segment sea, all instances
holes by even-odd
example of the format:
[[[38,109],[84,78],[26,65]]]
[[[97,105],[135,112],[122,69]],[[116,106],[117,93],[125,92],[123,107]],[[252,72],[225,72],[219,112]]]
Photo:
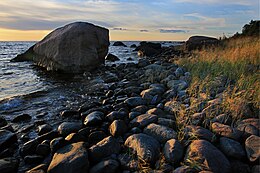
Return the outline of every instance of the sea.
[[[85,85],[87,81],[80,74],[69,78],[61,74],[59,75],[53,75],[53,73],[49,73],[36,66],[31,62],[11,62],[9,61],[19,54],[24,52],[37,42],[14,41],[12,42],[2,41],[0,44],[0,114],[5,116],[6,119],[12,119],[13,116],[17,114],[26,113],[33,115],[49,114],[54,114],[65,109],[70,109],[77,106],[88,99],[83,90],[80,86],[84,82]],[[139,45],[139,41],[124,41],[123,43],[128,47],[122,47],[112,46],[113,42],[110,43],[109,52],[119,57],[120,61],[113,62],[106,62],[107,65],[132,62],[137,63],[138,59],[137,52],[132,51],[135,48],[129,48],[133,44]],[[159,42],[164,46],[173,46],[179,44],[178,42]]]

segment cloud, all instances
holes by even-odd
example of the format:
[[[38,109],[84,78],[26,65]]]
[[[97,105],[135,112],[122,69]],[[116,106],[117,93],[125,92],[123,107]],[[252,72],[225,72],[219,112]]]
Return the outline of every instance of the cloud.
[[[149,30],[144,29],[142,29],[138,31],[142,32],[149,32]]]
[[[160,29],[160,31],[159,29],[160,33],[186,33],[189,31],[183,30],[169,29]]]
[[[120,28],[115,27],[117,28],[112,28],[112,30],[123,31],[125,31],[129,29],[123,28],[120,27]]]
[[[215,4],[232,5],[243,5],[247,6],[251,5],[256,4],[256,0],[175,0],[172,2],[186,3],[203,4]]]

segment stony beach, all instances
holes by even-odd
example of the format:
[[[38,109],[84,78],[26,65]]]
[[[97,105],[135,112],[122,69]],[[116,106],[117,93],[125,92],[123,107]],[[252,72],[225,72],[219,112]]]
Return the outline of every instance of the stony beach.
[[[260,141],[259,133],[260,127],[258,114],[249,106],[241,109],[245,116],[235,123],[219,106],[223,101],[223,92],[225,88],[225,78],[216,78],[214,92],[209,96],[196,97],[189,94],[189,88],[192,74],[183,67],[173,63],[173,60],[189,54],[172,47],[165,48],[151,43],[142,43],[151,54],[140,58],[137,63],[126,63],[110,66],[102,65],[97,69],[84,74],[80,77],[87,80],[89,85],[82,84],[86,95],[92,98],[81,102],[73,109],[68,109],[58,113],[52,121],[45,118],[49,110],[39,115],[30,115],[25,112],[8,121],[4,116],[0,116],[0,173],[10,172],[45,173],[113,173],[150,172],[159,173],[163,172],[184,173],[192,172],[211,173],[251,172],[255,173],[259,171]],[[28,135],[32,132],[37,134],[32,140]],[[208,44],[214,44],[214,40],[210,40]],[[112,57],[111,61],[116,61],[116,57]],[[191,43],[188,48],[192,49]]]

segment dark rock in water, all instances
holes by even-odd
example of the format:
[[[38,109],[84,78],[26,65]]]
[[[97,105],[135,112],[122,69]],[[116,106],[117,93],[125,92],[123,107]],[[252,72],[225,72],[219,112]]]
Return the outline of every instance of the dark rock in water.
[[[177,133],[172,129],[171,128],[160,125],[159,125],[152,123],[153,124],[149,124],[144,130],[144,133],[150,136],[151,136],[161,143],[163,144],[170,139],[173,139],[177,137]]]
[[[110,136],[106,138],[99,142],[95,145],[89,148],[89,152],[90,158],[93,162],[97,162],[103,159],[104,158],[109,156],[113,154],[118,154],[120,152],[121,148],[121,147],[118,141],[113,137]]]
[[[76,132],[81,128],[81,123],[73,122],[63,122],[63,123],[59,125],[58,130],[58,131],[60,134],[61,135],[65,137],[71,133]]]
[[[7,125],[8,124],[4,117],[2,116],[0,116],[0,127],[3,127]]]
[[[139,56],[153,56],[160,53],[162,50],[161,44],[159,43],[146,42],[144,41],[145,42],[140,42],[140,45],[137,47],[136,47],[135,51],[139,51]]]
[[[19,164],[19,160],[18,160],[14,158],[3,158],[5,159],[0,159],[0,172],[3,173],[13,173],[17,172],[17,171]]]
[[[220,147],[222,151],[223,151],[225,155],[233,158],[240,159],[244,158],[246,155],[246,153],[244,149],[240,143],[231,139],[225,137],[221,137],[220,140]]]
[[[129,136],[125,142],[125,146],[129,147],[131,149],[135,152],[137,153],[138,157],[139,157],[143,160],[148,163],[156,163],[154,162],[158,159],[160,150],[160,146],[159,142],[152,137],[145,134],[139,133],[141,134],[136,134]]]
[[[205,140],[194,140],[190,145],[188,148],[185,158],[185,160],[188,159],[193,162],[199,164],[200,164],[208,170],[209,170],[215,173],[229,173],[231,170],[230,162],[229,161],[224,155],[221,151],[220,151],[214,146],[209,142]]]
[[[120,46],[127,47],[124,43],[120,41],[115,41],[117,42],[114,42],[113,46]]]
[[[107,160],[102,161],[95,165],[90,169],[90,173],[116,173],[118,168],[119,168],[120,164],[119,165],[118,161],[111,159]]]
[[[12,121],[12,122],[17,123],[24,121],[28,121],[31,120],[31,116],[28,114],[23,114],[19,115],[15,117],[14,118]]]
[[[102,131],[93,131],[95,132],[91,132],[88,137],[88,140],[90,144],[91,145],[95,144],[99,142],[108,136],[109,135],[107,135]]]
[[[111,134],[111,135],[116,137],[121,136],[127,131],[127,127],[124,121],[120,120],[116,120],[109,126],[109,130]]]
[[[89,168],[88,153],[86,148],[85,147],[83,142],[79,142],[77,143],[71,144],[64,147],[58,150],[54,155],[50,164],[48,168],[48,173],[56,173],[60,172],[73,173],[84,173],[88,172]]]
[[[17,142],[17,138],[16,134],[11,132],[7,130],[0,130],[0,152],[4,150],[12,145]]]
[[[185,49],[191,51],[189,50],[200,49],[204,47],[218,44],[219,44],[220,41],[217,39],[212,37],[200,36],[193,36],[191,37],[186,41],[184,47],[185,45]]]
[[[246,139],[245,143],[245,147],[247,154],[248,159],[252,162],[256,161],[258,160],[259,162],[260,153],[260,149],[259,151],[260,145],[260,137],[253,135],[252,135]]]
[[[113,62],[121,60],[116,56],[110,53],[106,56],[105,60],[106,59],[108,61],[112,61]]]
[[[132,48],[136,48],[137,47],[136,44],[133,44],[129,47]]]
[[[87,115],[84,121],[84,125],[87,126],[93,126],[101,124],[104,116],[104,113],[99,111],[94,111],[96,112],[93,112]]]
[[[142,128],[148,125],[148,124],[157,122],[158,118],[156,115],[150,114],[144,114],[140,115],[135,118],[130,122],[129,126],[132,127],[138,127]]]
[[[44,156],[36,155],[28,155],[27,157],[26,155],[24,159],[25,163],[30,164],[38,164],[42,162],[44,158],[42,157]]]
[[[49,132],[53,130],[51,126],[48,124],[45,124],[38,126],[38,134],[41,135]]]
[[[145,105],[146,103],[146,102],[143,98],[139,97],[131,97],[127,99],[123,102],[125,103],[130,107],[134,107],[142,105]]]
[[[65,140],[63,137],[59,137],[57,138],[53,138],[55,139],[51,140],[50,145],[51,152],[54,153],[59,149],[63,147],[69,143],[66,141]]]
[[[175,163],[175,164],[179,162],[182,159],[183,155],[183,149],[184,151],[183,147],[178,140],[174,139],[172,139],[168,140],[165,144],[163,149],[163,153],[165,157],[166,160],[171,163]]]
[[[89,23],[83,22],[75,22],[62,27],[55,30],[48,34],[44,39],[37,43],[24,53],[16,57],[11,61],[32,61],[38,65],[43,67],[48,70],[59,71],[67,73],[79,73],[91,70],[98,67],[99,65],[104,63],[106,54],[108,53],[109,39],[109,31],[106,29]]]

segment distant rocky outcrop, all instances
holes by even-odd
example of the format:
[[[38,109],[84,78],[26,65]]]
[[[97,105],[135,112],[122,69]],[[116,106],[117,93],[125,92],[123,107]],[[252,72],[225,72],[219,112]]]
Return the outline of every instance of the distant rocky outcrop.
[[[32,61],[38,65],[47,69],[47,70],[60,71],[66,73],[79,73],[91,70],[97,67],[105,62],[105,57],[108,53],[109,39],[109,30],[89,23],[83,22],[75,22],[62,27],[57,29],[53,31],[49,34],[42,40],[34,45],[24,53],[19,55],[11,61]]]
[[[112,61],[113,62],[121,60],[116,56],[110,53],[106,56],[105,60],[106,59],[108,61]]]
[[[190,50],[201,49],[203,47],[205,47],[218,44],[219,42],[219,40],[215,38],[211,37],[203,36],[193,36],[191,37],[186,41],[184,45],[185,49],[185,50],[189,50],[190,52]]]
[[[120,41],[115,41],[117,42],[114,42],[113,46],[120,46],[127,47],[124,43]]]
[[[160,43],[156,43],[148,42],[142,41],[144,42],[140,42],[140,45],[136,47],[137,48],[133,51],[138,51],[138,55],[142,57],[143,56],[153,56],[158,54],[161,53],[162,49],[161,45]]]

